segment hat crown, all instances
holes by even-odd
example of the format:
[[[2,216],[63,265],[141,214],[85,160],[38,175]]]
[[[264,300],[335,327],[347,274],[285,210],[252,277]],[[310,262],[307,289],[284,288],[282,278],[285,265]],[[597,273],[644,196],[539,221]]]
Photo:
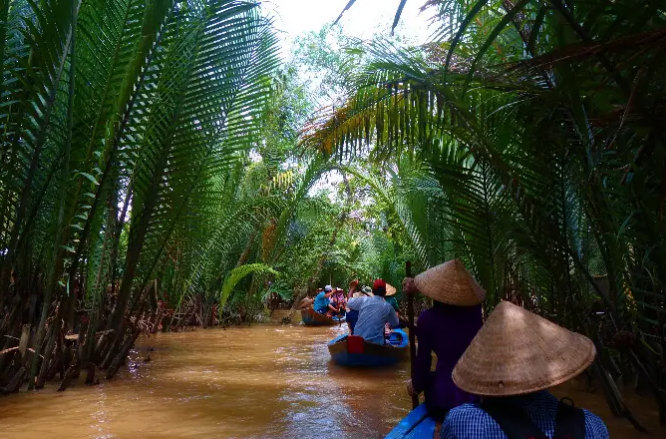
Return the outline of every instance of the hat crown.
[[[580,373],[592,363],[596,354],[596,350],[591,340],[580,334],[568,330],[546,319],[509,302],[503,301],[496,307],[453,369],[452,378],[458,387],[471,393],[490,396],[503,396],[525,394],[548,388],[569,380]]]
[[[386,283],[383,279],[379,278],[377,280],[376,278],[373,284],[373,289],[381,288],[383,287],[385,288],[387,284]]]
[[[425,295],[433,299],[447,304],[459,306],[473,306],[481,304],[485,298],[485,292],[483,289],[469,273],[462,262],[456,258],[431,268],[416,276],[414,280],[417,288]]]

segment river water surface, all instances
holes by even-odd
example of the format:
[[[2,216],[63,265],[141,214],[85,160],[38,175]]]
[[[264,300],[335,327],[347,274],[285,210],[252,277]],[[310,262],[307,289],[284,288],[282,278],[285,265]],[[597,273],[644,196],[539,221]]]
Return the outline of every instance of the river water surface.
[[[254,325],[250,327],[199,330],[191,332],[160,334],[141,339],[128,364],[113,380],[92,387],[77,385],[59,394],[53,382],[37,393],[24,392],[0,398],[0,437],[13,439],[144,438],[166,439],[197,438],[381,438],[409,411],[410,401],[403,388],[408,374],[408,363],[392,369],[374,370],[345,369],[331,363],[325,342],[344,331],[344,327],[316,328],[297,326]],[[577,403],[598,413],[610,425],[611,437],[624,438],[666,437],[665,431],[656,427],[656,411],[649,400],[632,401],[642,406],[636,415],[654,431],[651,436],[639,435],[626,421],[612,418],[601,396],[578,390],[571,385],[555,392],[572,396]]]

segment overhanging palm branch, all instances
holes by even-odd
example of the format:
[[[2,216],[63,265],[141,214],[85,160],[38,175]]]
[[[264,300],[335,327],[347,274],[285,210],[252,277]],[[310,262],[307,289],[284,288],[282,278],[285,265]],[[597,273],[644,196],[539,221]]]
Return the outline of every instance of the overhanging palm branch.
[[[254,264],[249,264],[234,268],[226,277],[220,293],[220,307],[223,307],[236,284],[243,278],[248,275],[255,273],[260,273],[276,275],[279,273],[265,264],[256,263]]]

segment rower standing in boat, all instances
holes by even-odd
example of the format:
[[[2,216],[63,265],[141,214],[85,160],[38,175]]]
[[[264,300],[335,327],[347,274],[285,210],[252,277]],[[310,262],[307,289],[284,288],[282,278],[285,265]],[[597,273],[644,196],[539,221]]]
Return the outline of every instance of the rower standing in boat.
[[[352,298],[348,303],[349,310],[355,310],[359,311],[358,320],[354,328],[354,335],[360,336],[366,341],[370,343],[381,344],[385,344],[385,337],[384,333],[385,325],[388,323],[391,328],[397,328],[400,322],[396,313],[392,306],[387,303],[384,298],[386,294],[386,282],[381,279],[376,279],[373,285],[373,297],[366,297]]]
[[[583,335],[572,332],[514,304],[504,301],[497,306],[455,366],[452,376],[455,383],[460,388],[483,397],[481,404],[465,404],[451,410],[444,421],[441,432],[441,439],[513,439],[530,437],[539,438],[545,437],[579,439],[609,439],[607,427],[600,418],[589,411],[574,407],[573,402],[567,398],[559,400],[545,389],[563,383],[582,373],[594,360],[597,351],[592,341]]]
[[[418,342],[418,349],[412,373],[412,379],[408,384],[409,394],[424,392],[426,406],[431,417],[440,423],[449,410],[463,403],[476,401],[476,397],[458,388],[452,380],[451,373],[456,363],[478,331],[482,324],[481,304],[485,297],[485,292],[470,275],[460,261],[452,260],[432,268],[412,278],[406,278],[403,282],[403,291],[408,294],[413,294],[418,291],[433,299],[433,307],[421,313],[417,323],[416,334]],[[433,350],[437,357],[436,371],[431,373],[432,355]]]

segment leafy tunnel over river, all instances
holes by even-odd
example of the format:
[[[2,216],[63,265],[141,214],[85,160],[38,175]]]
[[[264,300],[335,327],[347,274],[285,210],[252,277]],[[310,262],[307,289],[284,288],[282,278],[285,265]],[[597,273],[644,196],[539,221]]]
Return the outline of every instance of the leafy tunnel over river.
[[[399,288],[410,260],[415,275],[449,260],[459,259],[485,292],[485,317],[504,299],[590,338],[597,350],[595,363],[572,389],[580,403],[602,413],[614,436],[629,437],[644,429],[659,437],[666,422],[666,2],[655,0],[396,0],[272,0],[0,0],[0,437],[169,437],[297,437],[379,437],[403,416],[410,404],[403,390],[408,365],[377,371],[344,370],[328,363],[325,342],[343,329],[306,329],[298,326],[298,303],[328,283],[346,289],[355,278],[368,287],[378,277]],[[432,301],[421,294],[415,298],[417,310],[428,308]],[[405,316],[406,296],[398,291],[395,306]]]

